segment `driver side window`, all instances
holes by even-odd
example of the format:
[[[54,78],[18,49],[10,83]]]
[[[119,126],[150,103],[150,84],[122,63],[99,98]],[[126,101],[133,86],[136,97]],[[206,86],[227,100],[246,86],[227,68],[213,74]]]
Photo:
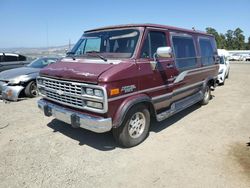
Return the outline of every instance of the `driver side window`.
[[[154,31],[150,31],[147,35],[147,36],[145,40],[141,50],[141,54],[140,57],[143,58],[153,58],[154,53],[156,53],[158,47],[162,47],[167,46],[166,34],[164,32]]]

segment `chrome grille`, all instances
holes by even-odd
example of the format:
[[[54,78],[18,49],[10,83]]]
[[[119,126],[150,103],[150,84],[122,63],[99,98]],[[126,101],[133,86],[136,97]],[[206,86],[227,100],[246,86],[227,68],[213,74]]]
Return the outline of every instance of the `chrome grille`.
[[[44,97],[51,100],[62,104],[80,109],[88,110],[91,111],[99,113],[106,113],[107,111],[107,94],[105,88],[97,85],[88,84],[76,82],[67,81],[55,79],[44,77],[38,77],[37,80],[37,84],[39,91],[40,94]],[[89,95],[85,92],[87,87],[88,88],[89,88],[102,90],[103,94],[103,97],[101,97]],[[97,102],[102,103],[103,108],[101,109],[94,108],[86,105],[87,101]]]
[[[47,97],[48,97],[57,101],[58,101],[69,104],[76,106],[83,107],[85,105],[83,100],[79,98],[73,97],[72,96],[60,95],[56,93],[50,91],[46,91],[46,93]]]
[[[56,80],[44,80],[43,83],[44,86],[51,89],[57,90],[61,90],[61,91],[69,93],[75,95],[81,95],[82,93],[82,89],[80,85],[75,84],[68,82],[63,82]]]

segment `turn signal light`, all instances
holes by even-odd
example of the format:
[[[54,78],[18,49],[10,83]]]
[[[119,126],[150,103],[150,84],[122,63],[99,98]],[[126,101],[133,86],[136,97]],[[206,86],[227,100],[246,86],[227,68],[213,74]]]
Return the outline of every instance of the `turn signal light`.
[[[12,90],[8,90],[7,93],[7,97],[11,97],[13,94]]]
[[[110,96],[117,95],[121,92],[120,91],[119,88],[114,88],[116,89],[111,89],[110,92]]]

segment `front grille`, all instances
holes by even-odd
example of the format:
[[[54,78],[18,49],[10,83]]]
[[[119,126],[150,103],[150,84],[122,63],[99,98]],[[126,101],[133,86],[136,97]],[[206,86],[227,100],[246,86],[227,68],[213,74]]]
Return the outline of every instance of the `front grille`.
[[[48,97],[57,101],[65,103],[76,106],[81,107],[83,107],[85,105],[83,100],[80,98],[78,98],[70,96],[64,95],[60,95],[56,93],[50,91],[46,91],[46,93],[47,97]]]
[[[67,81],[49,78],[43,77],[38,77],[37,80],[37,85],[41,95],[51,100],[68,106],[91,111],[99,113],[103,113],[107,112],[107,96],[106,91],[103,87],[95,85],[93,85],[82,83]],[[103,91],[104,96],[102,97],[92,96],[85,94],[86,88],[98,89]],[[97,109],[86,105],[86,101],[90,101],[95,102],[102,103],[103,107],[103,109]]]
[[[81,85],[74,84],[69,82],[64,82],[56,80],[43,80],[43,85],[47,88],[48,88],[56,90],[60,90],[64,92],[66,92],[73,95],[81,95],[82,93],[82,89]]]

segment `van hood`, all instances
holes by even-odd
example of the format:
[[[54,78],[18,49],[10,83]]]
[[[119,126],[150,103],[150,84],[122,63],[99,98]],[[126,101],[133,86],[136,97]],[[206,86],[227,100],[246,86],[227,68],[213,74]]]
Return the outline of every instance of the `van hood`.
[[[86,82],[93,83],[97,83],[98,81],[99,76],[104,72],[115,66],[111,60],[105,62],[102,60],[81,59],[76,59],[76,60],[65,58],[60,62],[53,64],[50,65],[40,71],[40,76],[54,77],[58,78],[62,78],[68,80],[73,80]],[[118,62],[113,62],[116,63]]]

